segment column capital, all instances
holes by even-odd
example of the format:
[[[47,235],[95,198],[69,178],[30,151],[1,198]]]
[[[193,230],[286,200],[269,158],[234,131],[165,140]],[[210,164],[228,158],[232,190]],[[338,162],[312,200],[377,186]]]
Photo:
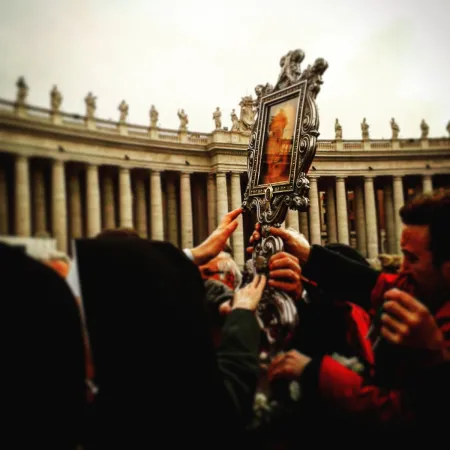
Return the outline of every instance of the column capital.
[[[16,160],[25,161],[29,159],[30,158],[26,155],[22,154],[16,154]]]
[[[393,175],[393,180],[396,181],[403,181],[403,176],[401,175]]]
[[[347,175],[336,175],[336,181],[345,181],[348,177]]]
[[[365,174],[364,177],[364,181],[374,181],[372,180],[377,177],[376,176],[375,174]]]
[[[162,174],[160,173],[164,172],[164,170],[157,168],[150,168],[151,174]]]
[[[64,165],[64,163],[65,161],[61,159],[53,159],[52,161],[54,165]]]
[[[191,177],[189,176],[194,172],[183,171],[181,172],[180,173],[180,177],[185,178]]]
[[[123,173],[128,173],[130,172],[130,168],[128,167],[120,166],[119,169],[120,172]]]
[[[308,174],[307,177],[310,181],[314,180],[316,183],[317,181],[320,177],[319,175],[312,175]]]

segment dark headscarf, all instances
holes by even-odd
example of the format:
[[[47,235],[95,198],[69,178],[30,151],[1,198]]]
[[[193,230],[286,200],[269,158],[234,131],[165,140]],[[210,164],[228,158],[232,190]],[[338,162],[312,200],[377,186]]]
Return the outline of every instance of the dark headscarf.
[[[2,437],[7,447],[21,448],[74,449],[80,439],[81,423],[85,399],[85,377],[84,354],[80,312],[67,284],[53,269],[28,256],[22,251],[0,243],[0,259],[2,290],[1,330],[3,334],[2,345],[2,394],[0,403],[2,411]]]
[[[347,244],[337,243],[331,243],[324,246],[324,247],[330,250],[340,254],[354,261],[369,267],[370,265],[369,263],[359,251]]]
[[[199,448],[218,432],[227,433],[230,426],[230,405],[220,381],[205,302],[204,284],[197,267],[179,250],[169,243],[148,241],[138,238],[123,239],[79,240],[76,249],[82,297],[96,372],[95,382],[99,389],[97,400],[98,444],[101,448],[122,443],[132,449],[134,444],[147,448],[151,444],[168,448],[179,443],[193,443]],[[210,443],[215,446],[217,434]]]

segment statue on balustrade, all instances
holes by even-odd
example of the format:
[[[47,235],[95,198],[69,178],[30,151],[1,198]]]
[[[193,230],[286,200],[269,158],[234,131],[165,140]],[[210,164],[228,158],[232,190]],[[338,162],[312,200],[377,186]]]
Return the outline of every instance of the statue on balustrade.
[[[256,111],[254,106],[254,100],[251,95],[249,96],[244,96],[239,104],[241,108],[240,119],[240,123],[239,130],[245,132],[250,132],[255,124],[255,119]]]
[[[390,124],[391,124],[392,134],[392,140],[394,140],[398,139],[400,129],[394,118],[392,118]]]
[[[335,139],[338,140],[342,140],[342,127],[339,122],[337,118],[336,117],[335,126]]]
[[[427,123],[426,123],[424,119],[423,118],[420,125],[421,129],[421,139],[427,139],[428,137],[429,131],[429,127]]]
[[[17,104],[22,106],[25,105],[26,98],[28,94],[28,87],[25,81],[24,77],[20,77],[17,82],[16,85],[18,89],[17,94],[17,98],[16,100]]]
[[[239,119],[235,112],[235,109],[233,109],[231,115],[232,124],[231,131],[239,131],[240,129],[240,124]]]
[[[118,108],[120,112],[120,123],[125,123],[128,115],[129,110],[129,106],[123,99]]]
[[[362,139],[365,140],[369,140],[369,126],[366,121],[366,118],[363,118],[363,122],[361,123]]]
[[[219,107],[217,107],[215,112],[213,114],[213,119],[215,122],[215,128],[216,130],[220,130],[222,128],[221,117],[222,114]]]
[[[62,96],[56,85],[54,85],[52,89],[50,94],[51,98],[51,107],[52,113],[58,113],[60,109],[62,102]]]
[[[149,112],[150,118],[150,127],[152,128],[156,128],[157,126],[157,125],[159,114],[154,105],[151,105],[151,108]]]
[[[187,114],[184,111],[184,109],[182,109],[178,111],[178,116],[180,121],[180,125],[179,130],[181,131],[185,131],[187,130],[188,118]]]
[[[97,97],[93,96],[92,92],[89,92],[85,99],[86,107],[86,115],[88,119],[94,119],[95,112],[96,108],[96,101]]]

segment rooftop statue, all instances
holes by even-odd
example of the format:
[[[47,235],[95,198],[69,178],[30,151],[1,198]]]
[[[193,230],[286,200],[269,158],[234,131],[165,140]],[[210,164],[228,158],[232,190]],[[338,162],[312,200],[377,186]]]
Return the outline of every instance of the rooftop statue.
[[[128,115],[129,110],[129,106],[123,99],[118,108],[120,112],[120,120],[119,118],[120,123],[125,123]]]
[[[59,112],[61,104],[62,104],[62,96],[56,85],[54,85],[52,89],[50,94],[51,100],[51,108],[53,113],[55,113]]]
[[[85,99],[86,107],[86,115],[88,119],[94,119],[96,107],[96,101],[97,97],[93,96],[92,92],[89,92]]]
[[[178,115],[180,122],[179,130],[181,131],[185,131],[187,130],[188,118],[187,114],[184,111],[184,109],[182,109],[178,111]]]

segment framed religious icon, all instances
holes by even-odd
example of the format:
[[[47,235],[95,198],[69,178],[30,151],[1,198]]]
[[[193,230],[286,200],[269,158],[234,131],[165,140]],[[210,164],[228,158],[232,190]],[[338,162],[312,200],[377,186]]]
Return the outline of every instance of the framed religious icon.
[[[257,116],[252,131],[248,151],[247,166],[249,181],[244,196],[243,207],[249,210],[256,209],[258,220],[263,226],[280,226],[284,220],[289,208],[300,211],[306,211],[309,206],[309,183],[306,176],[316,152],[319,123],[318,111],[315,100],[322,84],[322,76],[329,64],[321,57],[301,72],[301,64],[305,56],[302,50],[297,49],[282,57],[280,62],[281,70],[277,83],[273,88],[270,84],[256,86],[257,97],[255,104]]]

